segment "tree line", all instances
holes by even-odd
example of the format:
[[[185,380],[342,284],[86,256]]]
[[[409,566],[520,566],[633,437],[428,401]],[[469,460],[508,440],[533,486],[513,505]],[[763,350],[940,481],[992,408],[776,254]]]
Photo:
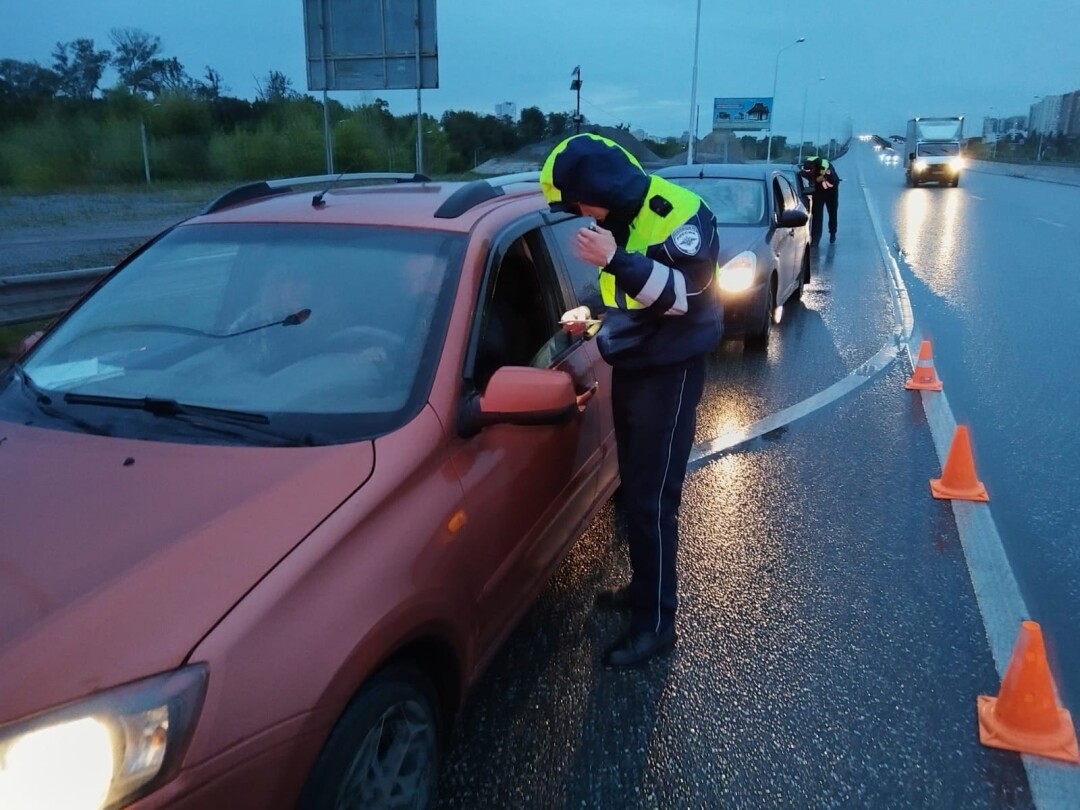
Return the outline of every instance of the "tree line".
[[[297,91],[284,73],[272,69],[257,81],[258,95],[253,101],[230,96],[220,73],[208,64],[197,78],[175,57],[166,56],[161,38],[137,28],[115,28],[109,33],[111,48],[99,49],[89,37],[55,44],[48,67],[33,61],[0,59],[0,185],[35,188],[146,182],[147,174],[155,181],[228,181],[323,173],[326,162],[322,102]],[[490,157],[512,153],[523,146],[573,133],[573,112],[547,112],[530,106],[522,110],[518,120],[464,110],[447,111],[438,119],[424,113],[424,171],[437,176],[463,174]],[[351,171],[409,171],[415,167],[416,114],[392,115],[388,102],[378,97],[374,102],[350,107],[332,99],[327,104],[335,169]],[[673,154],[681,146],[670,138],[666,143],[644,142],[659,155]],[[118,76],[114,86],[102,88],[102,79],[110,66]]]

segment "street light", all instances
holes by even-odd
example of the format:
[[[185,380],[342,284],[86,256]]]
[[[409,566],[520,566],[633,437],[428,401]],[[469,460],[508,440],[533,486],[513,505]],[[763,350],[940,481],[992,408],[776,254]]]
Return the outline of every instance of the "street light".
[[[690,118],[688,134],[687,165],[691,165],[693,161],[693,150],[696,131],[696,104],[699,42],[700,32],[701,0],[698,0],[697,5],[695,32],[695,40],[692,75],[692,86],[690,108]]]
[[[820,149],[821,141],[821,131],[822,113],[822,109],[819,105],[818,126],[817,139],[815,145],[817,149]],[[828,103],[832,104],[834,100],[830,99]]]
[[[770,121],[766,163],[771,163],[771,146],[773,134],[773,127],[775,119],[776,95],[778,71],[780,55],[786,50],[796,45],[805,41],[805,37],[801,37],[793,42],[781,48],[777,53],[774,68],[774,77],[772,97],[772,109],[770,113]]]
[[[581,121],[580,106],[580,91],[582,84],[580,66],[576,66],[571,74],[572,78],[570,89],[576,92],[576,110],[574,118],[575,126],[575,134],[580,134],[580,125]]]
[[[833,134],[832,125],[835,99],[830,99],[829,104],[826,129],[826,135],[828,140],[827,151],[827,156],[831,161],[832,157]]]
[[[805,122],[808,98],[808,94],[811,84],[807,83],[804,95],[802,122],[800,137],[799,156],[798,162],[801,166],[803,155],[803,148],[805,141]],[[824,82],[826,77],[822,76],[817,80],[820,82]]]

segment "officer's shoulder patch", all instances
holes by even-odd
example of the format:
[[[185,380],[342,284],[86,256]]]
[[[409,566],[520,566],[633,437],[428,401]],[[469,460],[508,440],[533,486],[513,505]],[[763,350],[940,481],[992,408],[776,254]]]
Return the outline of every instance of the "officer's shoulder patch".
[[[701,246],[701,235],[699,230],[695,225],[687,223],[681,226],[671,233],[671,238],[673,243],[680,252],[691,256],[696,256]]]

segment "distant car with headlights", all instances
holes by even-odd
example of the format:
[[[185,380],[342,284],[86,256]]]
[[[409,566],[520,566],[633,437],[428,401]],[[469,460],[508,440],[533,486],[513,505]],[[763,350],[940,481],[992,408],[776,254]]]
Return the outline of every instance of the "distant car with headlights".
[[[571,273],[564,259],[583,220],[550,211],[535,173],[463,183],[432,182],[420,176],[356,175],[261,182],[235,189],[144,245],[120,264],[0,376],[0,806],[29,810],[381,808],[431,806],[451,722],[465,695],[582,530],[619,483],[609,393],[611,374],[589,333],[572,337],[557,321],[596,280],[596,266]]]
[[[747,346],[767,346],[773,325],[781,320],[784,303],[800,297],[811,276],[809,214],[792,167],[760,164],[695,164],[666,167],[657,174],[693,191],[703,198],[716,216],[720,239],[718,281],[723,302],[725,337],[741,336]]]

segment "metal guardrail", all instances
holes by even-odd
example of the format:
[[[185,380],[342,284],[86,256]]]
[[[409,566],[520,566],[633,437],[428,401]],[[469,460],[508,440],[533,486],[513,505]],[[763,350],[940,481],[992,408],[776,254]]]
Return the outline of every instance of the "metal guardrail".
[[[0,327],[59,317],[81,296],[112,268],[108,267],[95,267],[62,272],[33,274],[0,278]]]

